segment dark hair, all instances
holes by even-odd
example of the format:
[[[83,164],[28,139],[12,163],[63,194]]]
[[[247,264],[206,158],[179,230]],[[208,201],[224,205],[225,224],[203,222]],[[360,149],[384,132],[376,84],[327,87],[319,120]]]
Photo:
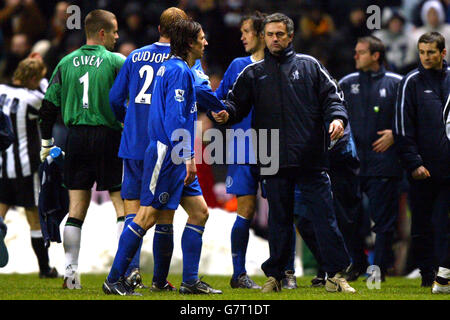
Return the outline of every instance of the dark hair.
[[[432,43],[436,42],[437,47],[441,53],[445,47],[445,38],[438,32],[427,32],[420,37],[417,44],[418,47],[419,43]]]
[[[167,8],[169,9],[164,10],[160,17],[160,35],[164,37],[170,38],[171,31],[170,30],[177,21],[181,19],[188,19],[188,17],[184,11],[178,8],[174,7]]]
[[[374,36],[370,35],[368,36],[358,38],[357,42],[360,43],[358,42],[368,43],[369,45],[369,50],[371,54],[376,53],[374,52],[379,52],[379,57],[378,61],[380,64],[384,64],[385,60],[385,47],[382,41],[378,38]]]
[[[171,53],[169,54],[178,56],[185,60],[187,59],[188,53],[190,49],[190,44],[196,41],[199,33],[202,28],[200,24],[196,22],[191,19],[182,19],[177,21],[171,29],[170,41]]]
[[[250,20],[252,21],[253,28],[256,34],[256,35],[260,35],[263,31],[263,24],[265,17],[266,19],[267,14],[259,12],[260,11],[255,11],[255,12],[244,15],[241,21],[240,25],[242,26],[242,25],[245,21]]]
[[[294,25],[293,21],[289,17],[284,14],[280,13],[275,13],[268,16],[264,19],[263,26],[263,32],[265,27],[268,23],[279,22],[281,22],[285,24],[288,35],[290,36],[293,34],[294,30]]]
[[[110,32],[114,27],[113,20],[117,20],[115,15],[112,12],[104,10],[98,9],[90,12],[88,14],[85,18],[84,22],[86,37],[89,38],[94,38],[101,29],[103,29],[107,32]]]

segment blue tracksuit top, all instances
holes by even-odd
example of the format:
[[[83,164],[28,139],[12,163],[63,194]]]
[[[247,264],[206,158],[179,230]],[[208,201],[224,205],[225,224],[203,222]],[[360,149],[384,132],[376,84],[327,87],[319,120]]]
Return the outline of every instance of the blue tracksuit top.
[[[399,86],[396,108],[394,130],[394,137],[397,145],[397,150],[403,165],[409,174],[414,170],[422,165],[429,170],[432,178],[437,180],[450,178],[450,68],[445,61],[442,70],[426,70],[421,65],[406,75]]]
[[[367,176],[390,177],[400,177],[402,174],[400,163],[397,155],[395,151],[395,144],[383,153],[378,153],[372,150],[372,144],[381,136],[376,133],[386,129],[392,129],[395,108],[395,104],[398,85],[402,78],[402,76],[391,72],[387,72],[382,65],[378,72],[358,72],[352,73],[342,78],[339,82],[340,87],[344,93],[349,120],[360,161],[360,176]]]

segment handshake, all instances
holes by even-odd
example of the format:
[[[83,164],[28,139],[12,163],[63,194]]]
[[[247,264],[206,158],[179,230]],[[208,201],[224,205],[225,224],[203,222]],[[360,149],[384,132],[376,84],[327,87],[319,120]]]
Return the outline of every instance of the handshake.
[[[42,139],[41,142],[41,147],[40,156],[41,162],[44,162],[46,158],[50,155],[51,150],[58,147],[54,145],[54,139],[52,138],[50,139]],[[64,152],[61,153],[64,155]]]
[[[223,124],[227,122],[229,118],[229,115],[227,111],[225,110],[219,111],[221,112],[216,113],[213,111],[212,110],[211,114],[215,121],[219,124]]]
[[[336,140],[342,138],[342,137],[344,133],[344,122],[340,119],[336,118],[330,123],[328,132],[332,141],[336,142]],[[212,111],[211,114],[214,120],[219,124],[224,124],[228,122],[229,118],[229,113],[225,110],[223,110],[217,113],[216,113]]]

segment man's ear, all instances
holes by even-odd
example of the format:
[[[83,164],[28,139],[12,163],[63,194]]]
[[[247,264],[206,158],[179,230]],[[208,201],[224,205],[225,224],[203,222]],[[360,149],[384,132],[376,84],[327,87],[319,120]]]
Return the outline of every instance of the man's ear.
[[[443,59],[444,57],[445,59],[447,52],[446,48],[444,48],[441,53]]]
[[[103,39],[105,35],[105,30],[104,29],[100,29],[100,31],[98,33],[99,39]]]
[[[378,52],[374,52],[372,55],[372,56],[375,60],[379,60],[380,56],[380,52],[376,51]],[[382,62],[380,61],[379,61],[380,63]]]
[[[294,36],[293,32],[290,36],[288,34],[289,40],[289,44],[292,44]],[[267,47],[267,42],[266,45]]]

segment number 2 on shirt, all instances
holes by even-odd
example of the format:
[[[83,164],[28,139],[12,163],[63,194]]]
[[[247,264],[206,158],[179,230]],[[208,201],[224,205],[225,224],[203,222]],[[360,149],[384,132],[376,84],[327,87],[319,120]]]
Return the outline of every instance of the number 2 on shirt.
[[[146,104],[150,104],[151,102],[151,94],[145,93],[148,89],[152,83],[153,78],[154,76],[154,72],[153,68],[149,65],[145,65],[140,68],[139,73],[141,80],[144,76],[144,72],[145,74],[145,78],[144,83],[141,89],[135,99],[135,103]]]

